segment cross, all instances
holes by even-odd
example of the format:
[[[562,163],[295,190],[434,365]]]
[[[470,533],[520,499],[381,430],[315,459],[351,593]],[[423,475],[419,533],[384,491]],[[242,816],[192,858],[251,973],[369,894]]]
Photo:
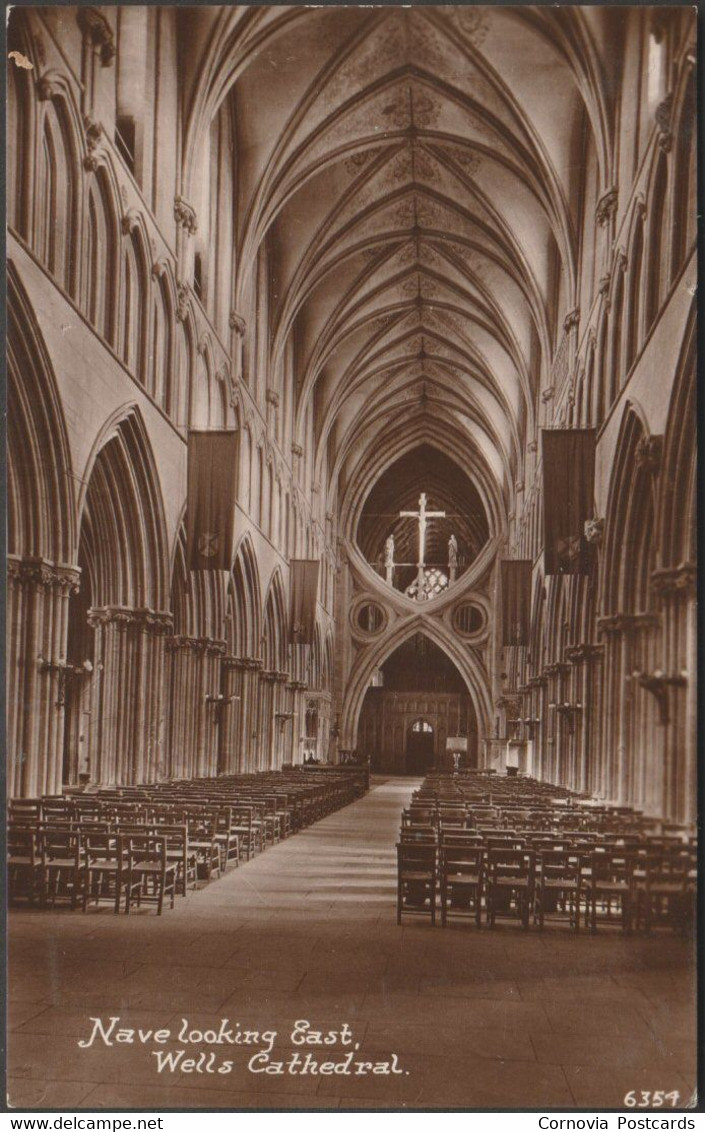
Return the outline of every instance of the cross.
[[[427,521],[431,518],[445,518],[445,512],[426,511],[427,499],[426,493],[421,493],[419,500],[419,512],[401,512],[400,517],[418,518],[419,527],[418,546],[417,600],[423,600],[424,586],[425,548]]]

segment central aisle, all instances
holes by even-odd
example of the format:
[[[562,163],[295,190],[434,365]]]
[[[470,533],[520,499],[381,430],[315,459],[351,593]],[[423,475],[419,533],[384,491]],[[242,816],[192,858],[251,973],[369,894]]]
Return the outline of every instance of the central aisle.
[[[619,932],[575,937],[565,929],[525,934],[508,924],[491,933],[462,924],[443,930],[419,918],[395,925],[395,844],[400,814],[417,782],[411,779],[379,780],[367,796],[188,897],[159,919],[152,911],[116,918],[108,908],[86,913],[17,911],[10,916],[11,964],[10,1102],[14,1105],[94,1109],[233,1108],[523,1108],[622,1107],[624,1095],[633,1088],[677,1090],[686,1098],[693,1085],[694,974],[687,966],[692,946],[669,935],[624,939]],[[247,1061],[258,1048],[234,1045],[139,1044],[77,1046],[92,1030],[91,1017],[149,1031],[166,1027],[176,1040],[186,1020],[189,1031],[277,1030],[273,1059],[284,1061],[297,1049],[290,1038],[298,1019],[318,1030],[339,1032],[347,1025],[359,1047],[355,1059],[388,1063],[395,1053],[402,1074],[318,1075],[251,1073]],[[159,1050],[184,1050],[181,1060],[214,1050],[213,1066],[233,1060],[231,1073],[158,1071]],[[351,1047],[307,1048],[318,1061],[341,1060]]]

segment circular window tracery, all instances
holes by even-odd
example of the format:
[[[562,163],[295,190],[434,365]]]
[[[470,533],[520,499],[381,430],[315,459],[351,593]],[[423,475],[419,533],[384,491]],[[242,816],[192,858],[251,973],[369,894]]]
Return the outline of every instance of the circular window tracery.
[[[374,601],[363,599],[356,604],[351,611],[351,620],[356,631],[366,636],[375,636],[382,632],[387,625],[388,617],[382,605]]]
[[[483,633],[487,626],[487,615],[485,609],[480,605],[474,602],[466,601],[457,606],[453,615],[453,624],[456,631],[464,637],[476,637]]]

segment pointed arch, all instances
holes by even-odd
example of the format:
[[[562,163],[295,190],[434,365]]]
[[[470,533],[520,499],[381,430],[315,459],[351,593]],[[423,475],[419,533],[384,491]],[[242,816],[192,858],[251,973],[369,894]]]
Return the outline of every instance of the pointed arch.
[[[656,547],[655,532],[655,491],[654,478],[642,456],[649,437],[644,415],[635,402],[626,402],[616,449],[617,456],[611,479],[608,497],[602,571],[603,608],[605,615],[644,612],[650,607],[650,576],[655,564]]]
[[[229,586],[229,605],[228,638],[229,652],[232,656],[255,658],[260,655],[262,601],[255,553],[250,535],[246,533],[242,538],[236,552]]]
[[[383,639],[373,644],[359,654],[348,679],[341,713],[342,745],[354,748],[362,704],[373,674],[398,647],[418,633],[425,635],[445,653],[458,670],[469,692],[478,722],[480,733],[488,734],[492,712],[492,704],[487,674],[481,662],[474,652],[465,648],[449,626],[434,618],[415,616],[399,623],[385,633]]]
[[[138,406],[130,405],[121,409],[107,422],[93,447],[84,475],[84,486],[80,503],[80,538],[89,568],[94,605],[140,607],[165,609],[169,590],[167,538],[162,495],[150,442]]]
[[[288,639],[286,606],[281,571],[277,567],[270,581],[264,604],[262,641],[264,666],[267,671],[284,672],[287,667]]]
[[[8,265],[8,316],[7,339],[8,361],[8,451],[7,460],[8,552],[13,555],[39,557],[51,562],[70,564],[76,561],[76,533],[74,483],[68,438],[60,398],[48,353],[28,298],[14,264],[11,260]]]

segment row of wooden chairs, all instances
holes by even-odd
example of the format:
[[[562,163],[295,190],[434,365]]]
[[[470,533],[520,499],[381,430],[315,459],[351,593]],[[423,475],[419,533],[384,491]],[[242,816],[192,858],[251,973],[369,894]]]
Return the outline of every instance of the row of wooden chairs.
[[[172,909],[177,891],[185,892],[188,880],[195,875],[195,858],[187,847],[185,830],[146,829],[115,832],[89,829],[41,826],[35,829],[11,824],[8,830],[8,876],[10,897],[19,891],[27,892],[30,902],[54,907],[58,896],[67,896],[73,909],[80,904],[85,912],[89,902],[111,901],[117,914],[124,902],[124,912],[129,913],[132,906],[150,902],[156,904],[158,914],[162,913],[164,902],[168,897]]]
[[[627,933],[634,928],[649,931],[656,923],[684,929],[691,919],[695,894],[695,856],[684,848],[645,852],[641,857],[612,846],[594,847],[588,851],[560,848],[534,849],[472,843],[460,835],[446,834],[438,844],[434,836],[401,839],[398,845],[397,923],[402,923],[402,914],[429,915],[435,925],[438,899],[443,927],[450,916],[472,917],[480,927],[483,914],[490,929],[499,917],[518,920],[528,930],[531,919],[542,930],[547,916],[561,920],[578,932],[582,915],[585,926],[597,931],[598,923],[618,922]]]
[[[268,774],[107,788],[90,793],[9,800],[8,807],[8,893],[12,903],[22,898],[37,906],[54,906],[58,898],[69,899],[72,908],[103,898],[114,902],[116,912],[125,898],[125,910],[148,899],[152,890],[159,896],[158,911],[170,893],[173,872],[173,892],[185,895],[188,885],[219,878],[227,868],[248,860],[305,825],[359,796],[359,783],[352,774],[329,772],[324,778]],[[152,868],[135,856],[138,844],[150,850]],[[163,850],[166,870],[162,878],[160,861]],[[133,884],[131,878],[141,878],[140,884]]]
[[[398,848],[399,869],[397,915],[422,912],[435,922],[437,892],[443,924],[451,915],[468,915],[493,927],[498,916],[511,916],[527,928],[532,920],[542,928],[547,916],[562,918],[578,931],[581,921],[595,930],[599,923],[618,920],[626,931],[665,923],[682,928],[692,918],[695,882],[695,839],[687,828],[649,819],[632,807],[603,805],[560,787],[530,779],[498,778],[483,771],[463,776],[430,774],[403,813]],[[423,885],[417,877],[420,871],[426,876]]]

